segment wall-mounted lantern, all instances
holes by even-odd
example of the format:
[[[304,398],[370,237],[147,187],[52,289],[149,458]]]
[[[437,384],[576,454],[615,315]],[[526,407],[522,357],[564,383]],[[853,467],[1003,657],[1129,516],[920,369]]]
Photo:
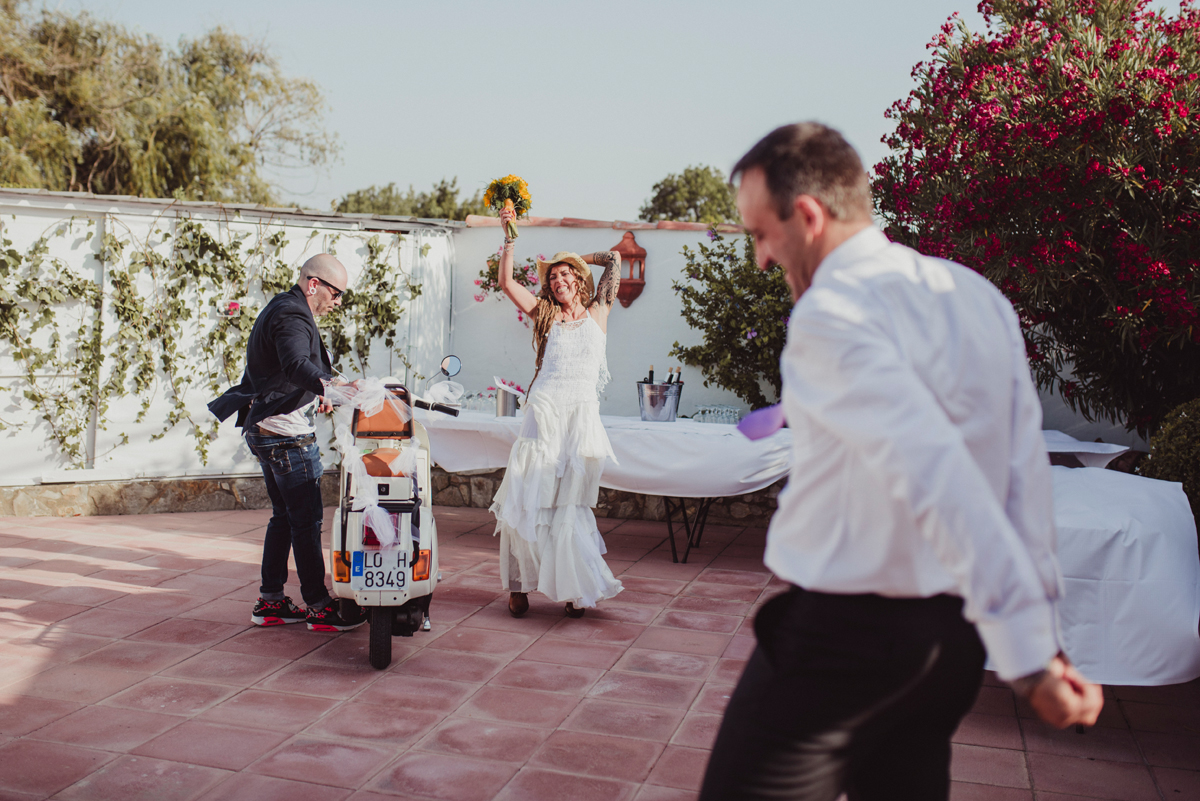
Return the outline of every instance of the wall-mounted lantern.
[[[621,255],[623,265],[627,264],[629,268],[628,277],[622,276],[619,287],[617,297],[623,307],[628,307],[642,293],[645,283],[645,264],[646,250],[637,244],[632,231],[626,231],[620,243],[612,249]]]

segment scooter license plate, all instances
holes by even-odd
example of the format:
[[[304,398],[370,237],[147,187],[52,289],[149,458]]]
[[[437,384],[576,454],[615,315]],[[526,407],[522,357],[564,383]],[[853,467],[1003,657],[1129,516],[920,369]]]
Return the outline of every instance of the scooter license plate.
[[[351,576],[351,588],[355,590],[393,590],[402,589],[406,586],[408,567],[407,555],[403,550],[382,550],[352,551]]]

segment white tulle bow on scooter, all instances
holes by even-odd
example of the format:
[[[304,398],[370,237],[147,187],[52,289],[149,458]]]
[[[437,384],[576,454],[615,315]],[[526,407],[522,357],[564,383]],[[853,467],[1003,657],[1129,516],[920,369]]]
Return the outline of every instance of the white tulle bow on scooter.
[[[401,532],[396,531],[390,514],[379,506],[376,484],[369,475],[352,433],[353,413],[357,409],[367,416],[378,414],[386,402],[403,422],[408,422],[412,415],[407,405],[394,397],[386,388],[383,379],[368,377],[347,385],[327,387],[325,395],[337,407],[334,416],[334,444],[342,456],[344,466],[353,478],[354,496],[352,510],[363,512],[366,521],[383,547],[398,545],[402,552],[411,553],[413,549],[411,531],[406,528]],[[416,469],[416,454],[413,448],[404,448],[389,465],[393,474],[412,475]]]

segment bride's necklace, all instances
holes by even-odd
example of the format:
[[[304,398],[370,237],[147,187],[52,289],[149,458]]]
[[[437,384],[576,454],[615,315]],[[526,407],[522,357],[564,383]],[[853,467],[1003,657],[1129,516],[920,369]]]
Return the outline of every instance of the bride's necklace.
[[[578,304],[569,311],[565,309],[561,311],[561,322],[577,322],[583,319],[587,314],[587,310],[580,304]]]

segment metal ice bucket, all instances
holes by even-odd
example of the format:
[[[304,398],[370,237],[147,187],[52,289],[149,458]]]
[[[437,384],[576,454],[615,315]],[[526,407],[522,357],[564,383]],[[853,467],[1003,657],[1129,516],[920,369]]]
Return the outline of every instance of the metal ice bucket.
[[[515,416],[517,407],[518,395],[501,389],[497,389],[496,394],[496,417],[504,417]]]
[[[640,413],[642,421],[663,422],[675,422],[682,386],[676,383],[668,384],[664,383],[654,384],[637,382]]]

